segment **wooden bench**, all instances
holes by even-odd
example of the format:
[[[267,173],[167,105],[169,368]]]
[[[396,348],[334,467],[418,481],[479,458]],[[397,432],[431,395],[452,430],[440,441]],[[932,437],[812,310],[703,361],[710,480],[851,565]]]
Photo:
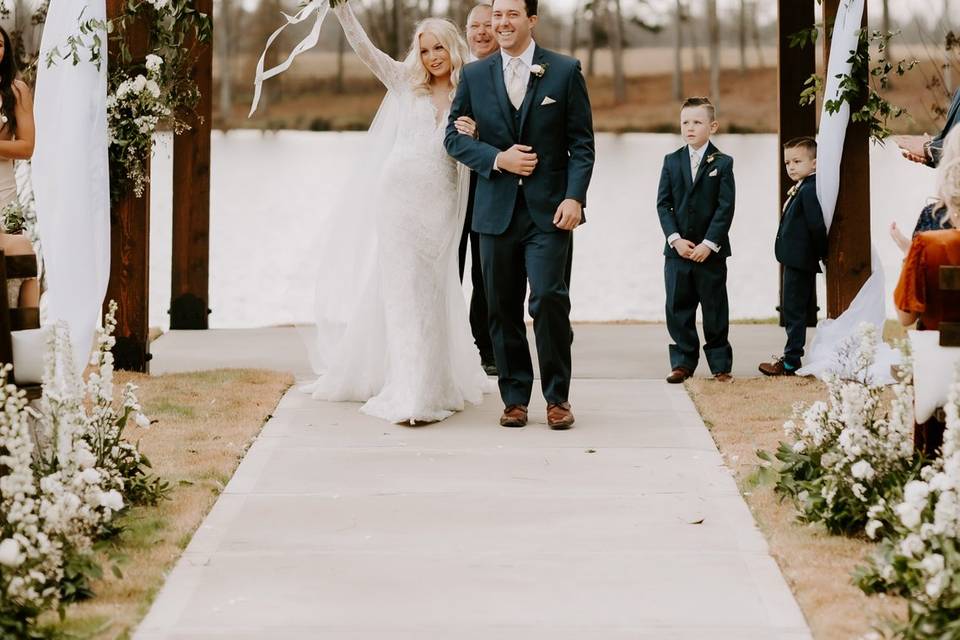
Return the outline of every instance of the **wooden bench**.
[[[40,328],[39,307],[10,307],[7,292],[8,279],[19,278],[35,278],[38,274],[38,264],[36,255],[21,255],[7,256],[0,249],[0,363],[14,363],[12,332]],[[15,384],[26,392],[29,399],[40,398],[42,390],[40,384],[17,385],[16,371],[12,370],[8,376],[8,383]]]
[[[944,304],[945,314],[944,320],[939,324],[940,336],[940,346],[960,347],[960,266],[941,265],[939,269],[939,288],[946,303]]]
[[[939,325],[939,345],[943,347],[960,347],[960,266],[940,265],[939,270],[939,294],[944,300],[944,318]],[[945,428],[945,416],[941,408],[927,422],[915,424],[914,435],[914,448],[930,458],[937,456],[942,445]]]

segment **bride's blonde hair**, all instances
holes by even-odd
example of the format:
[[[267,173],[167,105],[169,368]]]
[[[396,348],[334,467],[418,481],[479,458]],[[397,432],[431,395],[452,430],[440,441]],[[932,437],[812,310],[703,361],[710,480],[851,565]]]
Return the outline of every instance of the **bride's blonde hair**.
[[[941,158],[937,168],[937,196],[938,204],[947,208],[949,216],[949,211],[960,211],[960,127],[954,127],[945,138],[943,145]]]
[[[420,51],[420,36],[428,32],[435,36],[449,54],[451,68],[450,81],[452,86],[451,99],[458,85],[460,77],[460,71],[466,61],[468,52],[467,44],[457,26],[447,19],[433,17],[429,17],[418,23],[414,33],[410,50],[405,60],[410,72],[415,93],[426,94],[430,93],[430,87],[432,76],[421,60]]]

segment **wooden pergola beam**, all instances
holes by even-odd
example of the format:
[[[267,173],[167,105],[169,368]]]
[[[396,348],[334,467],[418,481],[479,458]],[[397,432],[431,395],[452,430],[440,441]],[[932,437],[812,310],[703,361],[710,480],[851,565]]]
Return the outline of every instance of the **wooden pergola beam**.
[[[212,102],[212,42],[197,45],[197,59],[191,72],[201,95],[195,115],[190,118],[191,129],[174,138],[173,163],[173,214],[170,329],[208,329],[210,174]],[[197,10],[212,17],[212,0],[196,0]]]
[[[110,300],[117,300],[115,343],[113,350],[116,368],[148,373],[150,356],[148,338],[149,304],[149,242],[150,210],[149,184],[146,184],[143,196],[137,199],[131,191],[111,205],[111,257],[110,276],[104,306],[105,311]],[[149,51],[149,31],[143,26],[132,25],[127,31],[126,43],[134,60],[143,60]],[[107,0],[106,6],[108,20],[124,14],[127,0]],[[108,64],[116,64],[118,52],[111,40]],[[145,171],[149,172],[149,156],[145,161]]]
[[[872,272],[871,262],[870,143],[870,128],[868,122],[855,122],[851,120],[847,128],[841,166],[840,189],[828,243],[829,248],[827,264],[827,313],[830,318],[835,318],[848,308]],[[824,21],[828,32],[824,40],[824,61],[829,60],[832,27],[839,8],[840,0],[823,0]],[[867,27],[867,10],[865,6],[862,26]],[[860,105],[854,104],[851,109],[856,110]],[[864,77],[862,81],[866,83],[870,78]]]

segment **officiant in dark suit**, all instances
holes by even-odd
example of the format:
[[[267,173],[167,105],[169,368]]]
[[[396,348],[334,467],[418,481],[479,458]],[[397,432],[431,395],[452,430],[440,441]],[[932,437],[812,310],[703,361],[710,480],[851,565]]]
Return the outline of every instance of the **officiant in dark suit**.
[[[594,160],[594,143],[590,102],[578,61],[537,46],[531,34],[537,22],[537,0],[494,0],[493,24],[501,51],[464,68],[451,109],[445,142],[448,153],[477,173],[472,229],[480,234],[481,261],[500,390],[505,407],[500,423],[504,426],[525,426],[534,377],[522,310],[528,283],[530,288],[529,311],[534,320],[542,390],[547,403],[547,423],[553,429],[567,429],[575,422],[568,399],[571,374],[569,300],[566,270],[573,231],[581,222]],[[463,115],[476,121],[478,138],[460,134],[455,123]]]

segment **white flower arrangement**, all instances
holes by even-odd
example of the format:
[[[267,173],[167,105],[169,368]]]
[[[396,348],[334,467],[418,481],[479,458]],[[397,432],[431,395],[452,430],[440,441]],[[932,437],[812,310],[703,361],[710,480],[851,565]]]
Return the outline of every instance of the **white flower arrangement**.
[[[120,437],[127,419],[132,417],[137,425],[147,423],[131,385],[126,386],[118,409],[113,404],[112,353],[115,303],[111,303],[91,363],[98,367],[85,384],[75,373],[66,325],[56,324],[50,332],[43,378],[44,396],[35,407],[28,407],[23,392],[6,383],[9,364],[0,369],[0,637],[32,637],[38,615],[58,606],[63,595],[66,563],[79,556],[87,558],[87,564],[94,564],[89,554],[95,540],[106,534],[115,514],[123,510],[131,497],[143,499],[135,490],[162,497],[166,485],[155,479],[145,479],[139,451]],[[88,576],[73,577],[73,584],[83,583]]]
[[[777,470],[777,491],[792,498],[801,520],[807,522],[822,522],[830,532],[851,534],[865,531],[873,537],[890,524],[885,518],[886,509],[876,507],[899,490],[912,475],[917,467],[912,438],[913,424],[912,374],[908,361],[901,370],[901,376],[889,405],[883,402],[884,387],[874,383],[869,374],[880,338],[877,327],[864,323],[841,351],[841,369],[827,379],[828,400],[794,407],[794,417],[783,424],[787,442],[782,442],[775,456],[781,464]],[[768,453],[760,452],[761,458],[768,462],[774,461]]]
[[[882,541],[878,551],[858,576],[858,584],[866,593],[889,593],[905,597],[909,604],[907,622],[895,626],[896,636],[906,638],[939,638],[956,637],[960,626],[960,526],[960,367],[958,367],[946,407],[946,425],[941,457],[922,469],[919,478],[911,481],[903,488],[902,497],[889,509],[894,531]]]

